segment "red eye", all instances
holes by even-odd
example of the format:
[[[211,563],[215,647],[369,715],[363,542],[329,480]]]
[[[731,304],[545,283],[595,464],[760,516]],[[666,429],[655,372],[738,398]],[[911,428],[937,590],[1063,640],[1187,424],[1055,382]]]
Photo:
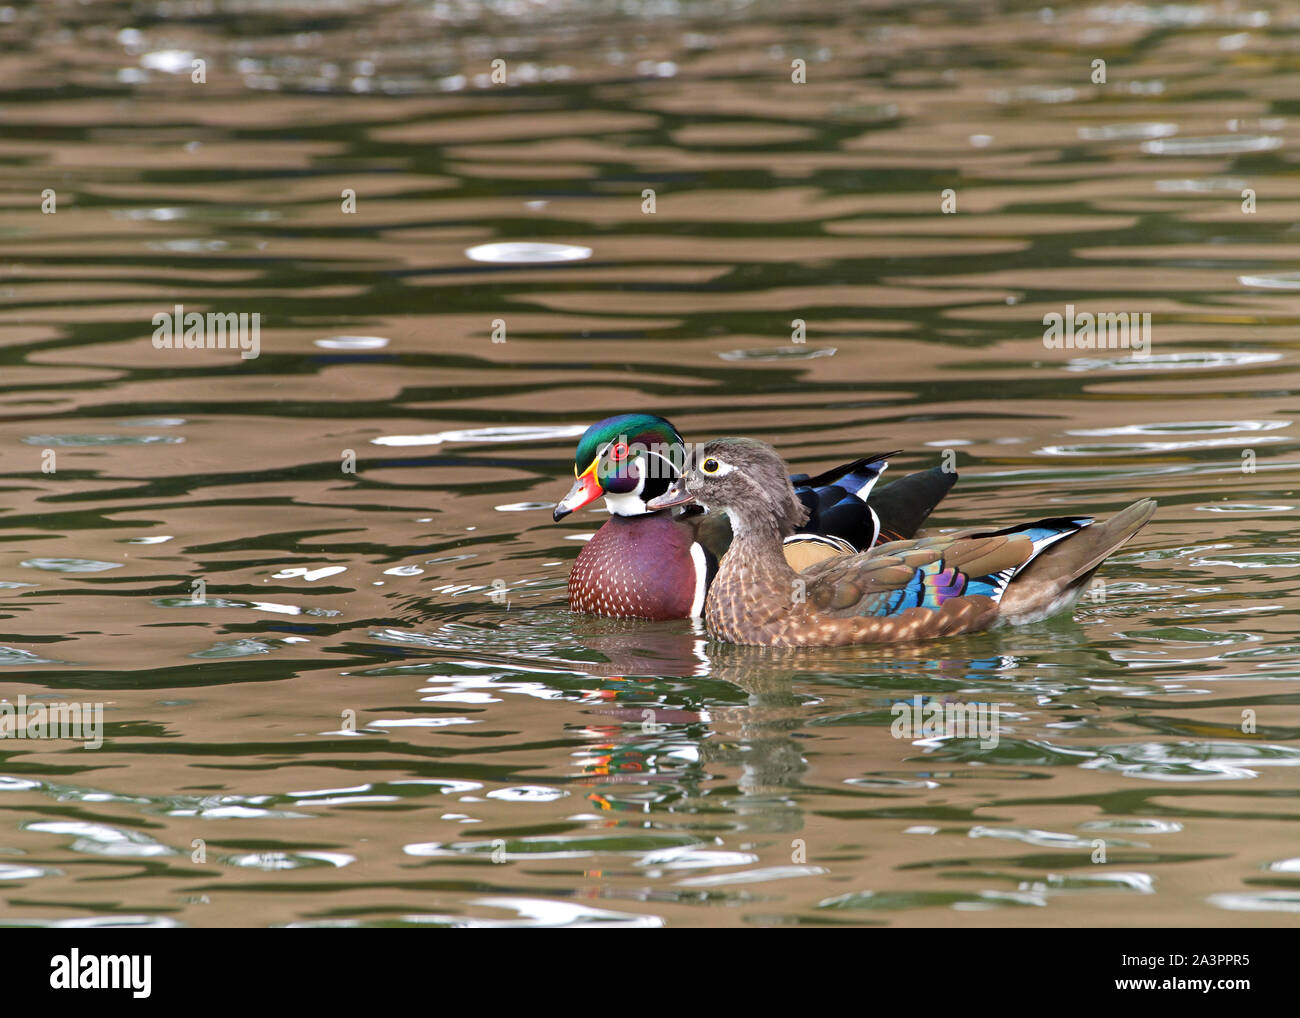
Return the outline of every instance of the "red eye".
[[[620,462],[626,459],[630,450],[626,443],[618,442],[611,448],[610,455],[615,462]]]

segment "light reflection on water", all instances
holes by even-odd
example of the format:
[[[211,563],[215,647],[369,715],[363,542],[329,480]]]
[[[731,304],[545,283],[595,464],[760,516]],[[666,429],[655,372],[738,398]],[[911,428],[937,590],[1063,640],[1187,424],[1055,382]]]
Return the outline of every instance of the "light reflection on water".
[[[1300,730],[1294,582],[1296,215],[1289,105],[1300,83],[1281,52],[1292,17],[1280,6],[1081,4],[980,13],[843,1],[813,13],[777,3],[702,3],[635,17],[611,2],[534,5],[505,20],[471,4],[361,8],[306,31],[272,16],[248,39],[228,23],[137,19],[126,3],[62,9],[55,27],[37,4],[0,23],[9,71],[0,107],[3,517],[0,697],[104,703],[104,748],[6,738],[0,752],[0,922],[14,925],[605,926],[822,924],[967,925],[1291,925],[1298,905],[1294,845]],[[954,458],[963,479],[932,521],[937,529],[1161,501],[1161,513],[1070,620],[913,647],[784,652],[713,645],[695,625],[576,618],[563,609],[567,567],[603,517],[588,511],[553,525],[548,508],[570,483],[573,440],[594,419],[642,406],[670,416],[691,440],[738,432],[773,440],[801,470],[901,446],[893,474]],[[175,306],[263,314],[261,356],[151,347],[150,316]],[[1044,348],[1043,317],[1067,306],[1152,314],[1152,354]],[[917,697],[998,705],[1003,726],[996,748],[957,738],[893,739],[891,705]],[[1106,86],[1089,81],[1094,52],[1114,53]],[[506,85],[490,75],[495,53],[510,53]],[[54,215],[33,198],[55,189]]]

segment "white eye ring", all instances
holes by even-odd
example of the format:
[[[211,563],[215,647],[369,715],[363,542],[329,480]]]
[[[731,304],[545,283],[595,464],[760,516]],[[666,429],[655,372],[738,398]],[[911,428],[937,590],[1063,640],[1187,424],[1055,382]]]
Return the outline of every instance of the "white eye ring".
[[[714,457],[710,456],[703,460],[700,467],[702,473],[708,476],[724,476],[730,473],[733,468],[732,466]]]

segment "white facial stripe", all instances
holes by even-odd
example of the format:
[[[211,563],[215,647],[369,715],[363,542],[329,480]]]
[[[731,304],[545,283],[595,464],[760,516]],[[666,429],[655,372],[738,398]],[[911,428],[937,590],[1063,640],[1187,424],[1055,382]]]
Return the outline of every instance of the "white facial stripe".
[[[642,515],[649,512],[642,496],[648,476],[647,472],[642,470],[636,487],[633,491],[620,493],[606,491],[604,497],[606,507],[611,515],[630,516]],[[605,444],[596,455],[602,460],[606,454],[616,443],[612,441]]]
[[[678,474],[677,468],[666,456],[652,449],[647,449],[646,452],[647,457],[653,456],[663,461],[667,468],[667,472],[664,476],[669,479],[676,478]],[[647,475],[651,472],[647,469]]]

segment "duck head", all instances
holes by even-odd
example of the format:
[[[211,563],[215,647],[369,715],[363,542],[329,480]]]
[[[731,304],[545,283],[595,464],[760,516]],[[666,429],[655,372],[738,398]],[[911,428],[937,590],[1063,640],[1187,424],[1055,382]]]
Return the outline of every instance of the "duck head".
[[[711,441],[691,452],[681,475],[664,494],[647,502],[647,509],[653,511],[691,503],[723,510],[729,515],[736,535],[759,530],[774,530],[782,537],[790,535],[807,519],[808,511],[796,495],[788,476],[787,467],[775,449],[765,443],[745,438],[724,438]]]
[[[648,513],[646,502],[664,493],[679,476],[685,453],[683,440],[671,423],[661,417],[645,414],[624,414],[605,419],[589,427],[578,443],[574,463],[575,482],[566,496],[554,509],[556,522],[603,495],[610,512],[617,515],[634,516]]]

